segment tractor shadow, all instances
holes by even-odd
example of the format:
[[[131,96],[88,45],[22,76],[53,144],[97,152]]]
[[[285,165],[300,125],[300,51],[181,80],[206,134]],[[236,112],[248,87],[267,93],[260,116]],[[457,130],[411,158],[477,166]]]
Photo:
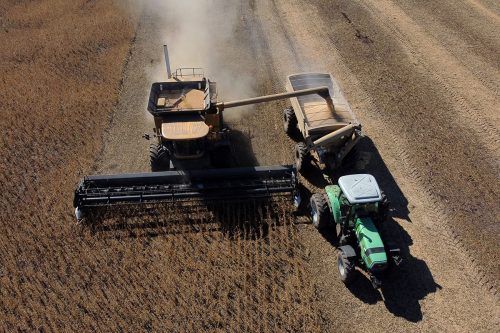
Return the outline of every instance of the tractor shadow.
[[[400,247],[404,260],[402,264],[387,275],[380,290],[375,290],[367,276],[359,272],[358,277],[348,288],[351,293],[366,304],[375,304],[382,301],[391,313],[412,322],[422,321],[423,315],[419,302],[428,295],[443,288],[435,282],[431,271],[425,261],[415,257],[411,253],[410,248],[413,244],[412,238],[395,218],[411,223],[409,216],[408,202],[383,160],[374,143],[369,138],[365,138],[358,144],[352,164],[347,163],[345,167],[337,172],[336,177],[348,174],[359,173],[368,173],[374,175],[390,202],[391,210],[390,215],[381,231],[383,238],[390,239]],[[331,231],[325,230],[321,235],[334,246],[338,246]]]

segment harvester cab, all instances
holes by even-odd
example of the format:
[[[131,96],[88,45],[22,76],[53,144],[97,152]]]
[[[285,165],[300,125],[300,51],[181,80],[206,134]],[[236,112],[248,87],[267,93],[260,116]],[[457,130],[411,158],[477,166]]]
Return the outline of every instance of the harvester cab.
[[[111,175],[86,176],[75,191],[74,204],[77,220],[84,220],[88,216],[94,216],[93,212],[116,206],[141,205],[149,206],[157,204],[183,202],[196,203],[256,200],[267,200],[279,196],[288,196],[296,203],[300,202],[297,184],[296,170],[294,166],[273,166],[241,167],[234,164],[233,152],[231,148],[230,131],[224,124],[223,115],[224,110],[242,106],[308,95],[319,95],[326,99],[330,96],[328,87],[322,86],[271,95],[228,102],[218,101],[216,83],[208,79],[200,68],[181,68],[171,73],[166,45],[164,48],[168,79],[163,82],[152,83],[147,109],[154,118],[155,127],[153,136],[155,141],[150,147],[151,172]],[[152,136],[144,135],[148,140]]]
[[[312,222],[315,227],[325,230],[330,227],[334,227],[334,237],[338,242],[338,267],[341,279],[346,284],[352,283],[356,273],[355,266],[367,273],[375,289],[380,287],[384,276],[390,266],[399,266],[402,260],[400,250],[387,239],[383,239],[380,231],[388,213],[388,201],[380,189],[375,178],[368,174],[357,174],[340,177],[337,185],[328,185],[323,193],[317,193],[312,196],[310,201]]]
[[[230,151],[230,146],[226,131],[223,126],[220,112],[213,109],[217,99],[216,83],[212,82],[203,75],[202,68],[182,68],[176,70],[167,81],[154,83],[151,88],[148,105],[148,110],[154,118],[155,127],[154,132],[155,142],[150,147],[150,160],[152,172],[179,169],[207,168],[212,166],[229,167],[229,158],[224,159]]]

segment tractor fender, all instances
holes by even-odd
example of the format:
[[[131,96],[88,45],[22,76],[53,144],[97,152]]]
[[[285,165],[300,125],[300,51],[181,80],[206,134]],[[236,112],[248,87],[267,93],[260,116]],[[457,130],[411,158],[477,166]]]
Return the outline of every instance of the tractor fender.
[[[355,251],[353,247],[350,245],[346,245],[339,247],[339,251],[340,249],[348,258],[352,258],[357,256]]]
[[[339,198],[341,191],[340,187],[336,185],[328,185],[330,186],[326,186],[325,191],[327,195],[328,199],[328,203],[335,223],[338,224],[340,223],[341,213],[341,205],[339,199]]]

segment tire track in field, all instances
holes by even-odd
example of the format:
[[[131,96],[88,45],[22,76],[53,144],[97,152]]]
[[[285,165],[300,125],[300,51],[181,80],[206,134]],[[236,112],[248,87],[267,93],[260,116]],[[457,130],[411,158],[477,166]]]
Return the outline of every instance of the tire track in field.
[[[472,264],[474,259],[451,231],[449,227],[450,215],[443,213],[448,210],[441,204],[439,199],[422,184],[426,177],[418,169],[412,161],[412,153],[400,133],[395,134],[392,128],[386,126],[391,122],[384,122],[385,115],[381,113],[372,99],[364,90],[363,86],[356,78],[346,65],[350,62],[342,59],[340,50],[336,49],[335,43],[329,43],[325,45],[324,40],[328,38],[328,32],[320,32],[315,28],[328,24],[317,19],[312,19],[315,14],[315,10],[300,4],[295,3],[284,5],[282,2],[280,10],[287,13],[286,18],[291,21],[284,24],[290,29],[299,29],[303,31],[293,35],[306,36],[305,30],[323,43],[308,43],[303,39],[297,37],[299,44],[306,44],[300,49],[303,55],[309,55],[310,61],[323,55],[330,54],[331,56],[327,58],[330,66],[342,72],[340,76],[346,79],[349,84],[345,84],[346,90],[355,96],[354,100],[358,101],[357,110],[366,109],[361,116],[367,120],[362,122],[368,126],[368,134],[376,141],[388,143],[382,145],[388,156],[397,156],[397,160],[389,159],[390,168],[397,172],[397,179],[404,188],[407,195],[411,194],[411,201],[414,203],[418,202],[422,207],[412,213],[418,219],[425,222],[420,231],[411,231],[413,233],[418,232],[419,236],[417,242],[436,244],[445,243],[440,250],[450,257],[455,257],[455,253],[458,252],[459,262],[470,264],[466,269],[468,280],[467,284],[473,286],[479,281],[482,285],[485,281],[481,276],[476,276],[477,264]],[[439,308],[426,308],[426,312],[432,316],[438,315],[436,320],[443,322],[447,319],[440,319],[438,314]],[[455,268],[454,285],[465,278]],[[492,287],[490,279],[490,283],[485,284],[483,291],[496,293]],[[315,24],[309,25],[300,19],[307,16]],[[383,133],[383,137],[372,130],[378,128]],[[293,13],[292,7],[301,8]],[[300,17],[294,22],[295,14]],[[420,247],[424,244],[418,244],[413,246]],[[403,164],[397,166],[396,162]],[[430,251],[424,251],[429,255]],[[462,289],[463,292],[468,289]]]

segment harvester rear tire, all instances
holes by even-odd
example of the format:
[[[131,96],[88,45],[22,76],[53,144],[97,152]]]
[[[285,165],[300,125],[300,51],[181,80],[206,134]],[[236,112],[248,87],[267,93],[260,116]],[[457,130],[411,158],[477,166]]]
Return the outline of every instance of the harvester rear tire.
[[[150,155],[150,160],[151,168],[152,172],[165,171],[170,169],[170,161],[168,151],[164,148],[158,144],[151,144],[149,149]]]
[[[305,172],[311,161],[311,155],[309,150],[307,146],[304,142],[298,142],[295,146],[295,161],[296,167],[298,172],[302,173]]]
[[[347,255],[342,249],[338,249],[338,268],[341,280],[345,285],[348,285],[352,283],[356,276],[356,272],[355,265]]]
[[[292,107],[288,107],[284,109],[283,114],[283,123],[285,132],[289,137],[293,139],[297,138],[298,134],[298,123],[297,118],[294,111]]]
[[[323,230],[329,227],[330,223],[330,210],[328,205],[326,196],[321,193],[317,193],[312,195],[310,201],[311,211],[312,225],[319,230]]]

